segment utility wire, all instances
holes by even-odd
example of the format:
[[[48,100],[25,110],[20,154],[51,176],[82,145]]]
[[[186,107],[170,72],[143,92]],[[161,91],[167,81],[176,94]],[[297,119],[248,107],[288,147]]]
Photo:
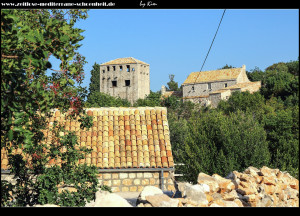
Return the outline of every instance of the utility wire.
[[[222,16],[217,29],[211,44],[207,54],[201,68],[199,72],[200,72],[202,71],[204,65],[209,54],[215,39],[217,34],[223,18],[225,13],[226,9],[224,9]],[[198,75],[194,82],[193,87],[191,88],[193,88],[196,82],[196,81],[198,78],[200,74],[201,73],[198,73]]]

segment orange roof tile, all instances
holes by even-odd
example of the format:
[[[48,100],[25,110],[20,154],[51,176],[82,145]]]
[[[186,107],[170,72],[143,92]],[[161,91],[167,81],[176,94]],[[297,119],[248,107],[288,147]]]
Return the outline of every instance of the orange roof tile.
[[[110,65],[125,64],[143,64],[150,65],[142,61],[136,59],[132,57],[126,57],[124,58],[120,58],[106,62],[107,63],[103,63],[100,65]]]
[[[241,73],[243,68],[231,68],[229,69],[216,70],[208,71],[196,72],[192,72],[184,82],[182,85],[197,83],[208,82],[216,81],[227,80],[237,79],[238,75]]]
[[[86,109],[88,115],[93,116],[93,126],[89,129],[80,129],[80,122],[66,120],[65,116],[57,110],[54,111],[54,117],[48,118],[50,126],[54,120],[59,121],[64,125],[66,130],[74,131],[78,137],[78,148],[83,145],[93,150],[90,154],[85,154],[85,158],[78,161],[81,164],[85,163],[94,165],[101,169],[106,168],[157,168],[164,167],[169,168],[174,166],[173,156],[172,155],[167,115],[167,109],[164,107],[140,107],[136,108],[90,108]],[[7,153],[2,148],[1,153],[1,169],[8,169]],[[51,143],[52,136],[50,131],[44,130],[47,143]],[[50,165],[56,164],[60,165],[61,161],[52,159],[49,162]],[[22,152],[22,149],[18,149],[18,152]]]

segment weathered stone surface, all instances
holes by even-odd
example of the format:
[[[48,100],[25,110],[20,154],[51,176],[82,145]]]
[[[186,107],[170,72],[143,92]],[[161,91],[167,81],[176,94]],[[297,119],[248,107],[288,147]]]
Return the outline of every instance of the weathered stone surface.
[[[207,205],[208,203],[205,193],[206,189],[206,187],[202,185],[194,185],[186,187],[186,198],[197,205],[203,204],[201,205]]]
[[[91,202],[86,204],[86,207],[132,207],[127,201],[127,200],[116,194],[105,191],[99,191],[96,193],[96,197],[95,201]]]
[[[198,184],[205,184],[209,186],[210,187],[210,191],[213,192],[217,192],[219,190],[219,186],[217,180],[215,178],[208,175],[204,173],[199,173],[197,181]]]
[[[163,191],[160,189],[154,186],[148,186],[144,187],[144,188],[139,195],[137,199],[136,205],[139,205],[141,203],[145,203],[143,204],[147,203],[146,196],[160,195],[163,194]]]
[[[146,200],[154,207],[177,207],[179,202],[179,200],[170,198],[170,197],[165,194],[160,194],[158,195],[146,196]]]

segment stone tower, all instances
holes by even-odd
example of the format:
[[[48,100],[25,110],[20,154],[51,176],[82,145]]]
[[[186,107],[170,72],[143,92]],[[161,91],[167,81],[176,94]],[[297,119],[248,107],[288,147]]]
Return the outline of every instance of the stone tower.
[[[108,94],[115,97],[119,97],[123,99],[126,99],[133,104],[138,98],[144,99],[146,95],[150,95],[150,65],[146,63],[136,59],[132,57],[127,57],[125,58],[120,58],[104,63],[100,65],[100,92]]]

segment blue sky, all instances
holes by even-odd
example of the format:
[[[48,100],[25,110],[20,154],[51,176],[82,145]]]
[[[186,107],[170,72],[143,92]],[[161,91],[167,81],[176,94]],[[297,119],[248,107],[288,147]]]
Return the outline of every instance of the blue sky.
[[[85,56],[88,62],[85,66],[85,79],[82,85],[88,87],[90,83],[90,72],[95,62],[99,64],[121,57],[133,57],[150,64],[150,87],[151,91],[157,91],[169,81],[169,74],[174,74],[179,87],[191,72],[199,71],[202,65],[222,15],[224,9],[120,9],[92,9],[88,13],[90,17],[77,23],[76,27],[86,30],[82,35],[86,37],[81,43],[80,53]],[[258,67],[262,70],[274,63],[281,62],[287,62],[291,60],[297,60],[299,55],[299,9],[227,9],[212,48],[202,71],[219,69],[227,64],[236,67],[241,67],[244,63],[248,71]],[[52,69],[57,69],[57,65],[54,60]]]

